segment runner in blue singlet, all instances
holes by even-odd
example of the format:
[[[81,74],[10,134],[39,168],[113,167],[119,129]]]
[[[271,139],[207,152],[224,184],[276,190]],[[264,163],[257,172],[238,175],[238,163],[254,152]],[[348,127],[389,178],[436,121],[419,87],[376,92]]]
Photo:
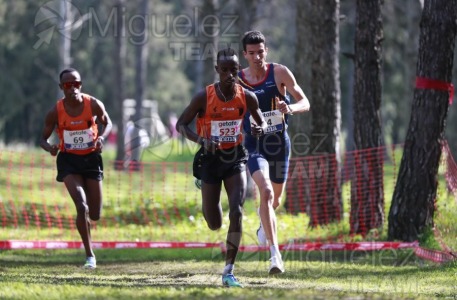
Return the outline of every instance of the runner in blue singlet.
[[[245,33],[242,40],[244,56],[250,66],[239,72],[239,81],[245,88],[254,92],[259,100],[259,106],[268,124],[266,135],[258,139],[250,135],[250,126],[256,127],[255,122],[244,122],[246,136],[245,141],[245,146],[249,152],[248,167],[251,175],[259,190],[260,196],[260,202],[259,213],[261,221],[257,234],[261,245],[270,244],[271,261],[269,273],[275,274],[284,272],[284,266],[278,245],[275,209],[279,206],[287,177],[289,163],[290,141],[286,131],[287,127],[288,115],[309,111],[310,105],[303,91],[297,83],[293,74],[286,66],[275,63],[267,63],[266,58],[268,50],[265,43],[265,39],[262,33],[258,31],[250,31]],[[296,101],[292,105],[288,93]]]

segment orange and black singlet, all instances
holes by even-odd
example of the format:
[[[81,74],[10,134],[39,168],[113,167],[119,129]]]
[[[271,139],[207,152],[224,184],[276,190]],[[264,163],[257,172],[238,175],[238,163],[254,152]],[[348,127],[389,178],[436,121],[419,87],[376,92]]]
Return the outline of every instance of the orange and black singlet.
[[[84,107],[82,113],[75,117],[68,115],[64,108],[64,100],[62,99],[57,102],[58,125],[56,129],[60,141],[59,146],[61,152],[62,152],[84,155],[95,151],[95,143],[98,133],[98,129],[91,108],[91,97],[86,94],[82,94]]]
[[[240,85],[235,83],[235,89],[236,93],[233,99],[226,102],[217,96],[215,88],[215,83],[206,87],[207,99],[206,110],[204,116],[197,118],[197,132],[201,137],[209,139],[219,143],[221,149],[229,149],[242,143],[242,127],[243,119],[247,109],[244,88]]]

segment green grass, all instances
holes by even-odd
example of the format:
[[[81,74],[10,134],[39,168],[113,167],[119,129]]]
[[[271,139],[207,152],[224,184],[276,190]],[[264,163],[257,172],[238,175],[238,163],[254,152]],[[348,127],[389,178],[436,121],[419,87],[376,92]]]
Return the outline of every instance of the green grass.
[[[365,253],[302,253],[298,252],[284,253],[287,272],[279,276],[267,276],[268,263],[264,252],[245,255],[240,255],[235,272],[240,282],[244,284],[244,289],[227,289],[221,287],[220,278],[223,262],[220,252],[206,249],[174,250],[137,250],[97,250],[98,268],[92,271],[81,270],[81,252],[76,250],[24,250],[0,252],[0,299],[199,299],[396,299],[412,299],[451,298],[456,296],[457,266],[452,264],[440,266],[427,264],[417,259],[408,251]]]
[[[208,231],[201,210],[200,191],[194,187],[191,171],[193,152],[197,149],[193,145],[175,140],[149,147],[143,154],[144,172],[115,171],[113,167],[115,154],[114,149],[108,147],[103,154],[105,163],[104,198],[102,218],[94,231],[94,239],[113,240],[155,240],[170,241],[195,240],[213,242],[222,240],[220,234]],[[55,182],[55,159],[40,149],[27,149],[27,152],[4,148],[0,153],[0,168],[5,171],[0,173],[0,224],[5,230],[0,231],[0,239],[80,239],[73,225],[74,207],[63,184]],[[285,244],[291,239],[316,240],[337,237],[344,240],[361,240],[362,236],[349,236],[350,182],[342,185],[344,216],[343,221],[316,228],[308,228],[309,218],[305,213],[289,214],[283,207],[278,210],[279,241]],[[421,243],[430,248],[440,249],[440,244],[434,240],[434,235],[438,233],[442,242],[452,249],[457,249],[457,227],[453,221],[457,218],[457,205],[454,197],[446,192],[441,169],[438,196],[438,212],[436,216],[436,230],[421,238]],[[385,215],[387,217],[399,165],[400,155],[396,152],[396,161],[385,163],[384,171]],[[245,206],[245,232],[254,241],[255,230],[258,226],[258,219],[256,215],[257,199],[247,199]],[[387,221],[383,227],[364,239],[387,240]],[[225,214],[227,212],[227,198],[222,191],[222,203]],[[58,218],[63,222],[58,225]],[[30,218],[25,220],[24,214]]]
[[[242,290],[224,289],[220,287],[220,275],[224,262],[219,249],[123,249],[96,249],[99,268],[93,272],[80,269],[84,259],[82,250],[26,250],[0,251],[0,299],[172,299],[176,298],[193,299],[367,299],[456,298],[457,264],[437,265],[418,259],[411,251],[351,252],[283,252],[287,270],[282,276],[272,277],[267,276],[268,258],[265,252],[240,253],[235,272],[246,288]],[[120,171],[113,170],[114,151],[108,148],[104,153],[106,176],[104,182],[104,205],[102,218],[92,232],[94,241],[176,241],[221,242],[225,240],[228,222],[227,198],[222,192],[222,203],[225,215],[223,227],[217,232],[208,229],[201,212],[200,191],[194,187],[191,166],[193,147],[177,142],[156,145],[143,154],[145,173]],[[18,239],[31,240],[81,240],[73,226],[74,207],[63,185],[55,181],[55,159],[38,149],[28,149],[27,152],[4,150],[0,152],[0,226],[0,240]],[[281,207],[278,211],[278,238],[281,243],[287,243],[290,239],[319,240],[334,237],[349,241],[362,240],[359,236],[349,236],[349,213],[350,185],[346,182],[342,188],[344,203],[344,218],[342,222],[315,228],[308,227],[309,218],[305,213],[291,214]],[[453,195],[447,193],[441,170],[438,194],[438,212],[435,218],[436,229],[427,231],[421,238],[421,246],[434,249],[442,249],[442,243],[457,250],[457,225],[457,203]],[[256,211],[257,199],[247,199],[245,204],[243,245],[256,244],[255,231],[260,223]],[[386,164],[384,171],[385,212],[387,216],[399,161],[395,164]],[[386,221],[384,227],[363,240],[386,240]],[[63,218],[62,228],[56,225],[57,215]],[[28,225],[24,223],[24,211],[30,217]],[[51,226],[48,225],[44,210],[47,210]]]

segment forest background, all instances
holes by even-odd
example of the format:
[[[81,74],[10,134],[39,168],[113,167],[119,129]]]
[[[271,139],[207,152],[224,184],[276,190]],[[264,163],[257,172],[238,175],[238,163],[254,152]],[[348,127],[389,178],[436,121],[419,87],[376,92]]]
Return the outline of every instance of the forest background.
[[[58,88],[58,73],[67,65],[77,68],[83,76],[83,91],[103,101],[115,124],[121,123],[122,114],[115,68],[122,67],[124,83],[122,89],[123,98],[137,98],[139,85],[143,85],[143,99],[157,100],[159,116],[167,126],[170,114],[180,114],[194,93],[216,80],[213,66],[215,50],[230,46],[242,53],[241,37],[246,30],[256,29],[262,31],[266,37],[269,50],[268,60],[287,65],[295,74],[298,70],[308,72],[311,66],[298,64],[306,53],[297,52],[297,1],[261,0],[239,1],[179,0],[157,1],[127,1],[73,1],[70,8],[74,17],[69,34],[59,23],[60,13],[43,14],[43,8],[54,8],[60,1],[0,0],[0,67],[4,74],[0,78],[0,144],[37,146],[40,137],[44,116],[61,94]],[[403,143],[409,123],[416,71],[421,10],[421,0],[392,1],[388,0],[382,4],[383,27],[382,56],[382,93],[381,114],[383,137],[386,145]],[[342,0],[340,4],[339,42],[340,46],[339,58],[341,97],[341,149],[353,150],[353,104],[354,64],[355,0]],[[457,134],[451,129],[457,126],[457,116],[454,106],[450,106],[445,134],[452,149],[457,149]],[[298,126],[302,132],[309,133],[312,114],[307,114],[303,117],[292,119],[292,126]],[[123,39],[122,63],[116,55],[116,43]],[[299,83],[310,98],[310,83],[300,77]],[[62,58],[62,41],[70,42],[67,56]],[[138,67],[138,55],[144,55],[144,64]],[[143,68],[144,80],[138,75],[138,68]],[[119,32],[119,21],[124,21],[124,30]],[[241,55],[241,65],[246,68],[247,63]],[[138,53],[138,46],[143,46],[142,54]]]

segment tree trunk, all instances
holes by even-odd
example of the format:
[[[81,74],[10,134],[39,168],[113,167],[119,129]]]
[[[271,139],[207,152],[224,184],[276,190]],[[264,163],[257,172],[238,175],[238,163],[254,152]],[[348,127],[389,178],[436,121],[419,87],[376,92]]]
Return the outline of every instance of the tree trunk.
[[[297,82],[306,94],[310,91],[311,65],[311,51],[310,42],[312,38],[311,28],[312,6],[310,0],[296,2],[296,24],[295,61],[296,63],[294,73]],[[311,120],[311,113],[297,114],[289,119],[288,133],[294,146],[291,149],[290,157],[304,157],[309,154],[310,142],[309,138],[310,134]],[[286,186],[286,191],[288,191],[284,205],[287,211],[292,212],[306,212],[306,206],[310,204],[310,197],[303,194],[307,192],[302,188],[309,176],[289,176]],[[300,169],[302,165],[306,168],[302,161],[298,162],[291,158],[289,170],[296,175],[296,170]],[[309,99],[312,107],[312,99]]]
[[[340,100],[339,65],[339,0],[327,1],[311,0],[313,13],[311,30],[312,34],[311,44],[311,95],[312,131],[310,139],[310,153],[313,157],[310,162],[311,166],[318,165],[320,170],[325,172],[310,173],[310,177],[307,182],[306,193],[310,198],[310,204],[307,211],[310,215],[310,225],[314,226],[327,224],[342,219],[342,203],[340,185],[340,160],[339,145],[341,121]],[[319,179],[316,174],[319,174]]]
[[[71,7],[71,3],[67,1],[61,0],[60,3],[60,15],[64,17],[59,20],[58,28],[61,28],[61,32],[59,42],[59,68],[58,72],[70,67],[71,63],[71,36],[72,26],[68,25],[73,23],[73,19]],[[56,86],[57,92],[56,90],[57,98],[58,99],[63,96],[60,87]]]
[[[151,118],[151,115],[144,115],[143,110],[143,101],[145,97],[145,93],[149,48],[147,32],[148,32],[147,24],[148,16],[148,0],[142,0],[141,4],[138,11],[138,16],[144,16],[144,18],[137,18],[135,25],[136,38],[132,38],[135,48],[136,55],[135,76],[135,113],[132,120],[135,125],[131,136],[137,137],[131,140],[125,140],[124,145],[128,150],[129,155],[126,154],[125,159],[124,166],[128,166],[133,170],[138,170],[140,165],[139,164],[143,150],[144,150],[141,144],[141,139],[139,138],[141,129],[145,129],[145,123],[148,123],[145,118]],[[149,127],[147,131],[150,136],[152,134]]]
[[[419,50],[416,74],[418,78],[424,78],[427,84],[421,86],[416,83],[410,121],[405,143],[403,156],[389,214],[388,238],[391,240],[416,241],[427,228],[433,227],[433,222],[437,184],[437,175],[441,153],[441,142],[444,135],[445,123],[449,105],[449,94],[443,85],[452,81],[452,71],[456,32],[457,6],[457,0],[425,0],[421,19]],[[434,86],[432,80],[438,81],[441,86]]]
[[[242,52],[241,38],[245,32],[249,31],[254,29],[254,26],[258,20],[258,15],[257,11],[260,7],[259,0],[245,0],[242,5],[237,5],[235,9],[237,17],[238,16],[236,24],[239,30],[240,38],[238,42],[240,43],[240,59],[243,57]]]
[[[122,13],[125,2],[124,0],[118,0],[114,8],[117,13],[114,36],[115,40],[114,54],[113,56],[115,63],[113,64],[114,68],[114,77],[115,83],[113,88],[114,90],[114,103],[118,104],[113,106],[113,123],[117,124],[117,147],[115,168],[119,169],[123,168],[122,160],[123,160],[125,151],[124,142],[124,122],[123,118],[124,114],[123,109],[123,101],[125,97],[124,92],[125,81],[124,76],[124,64],[126,56],[126,46],[124,37],[125,27],[125,18],[122,17]]]
[[[296,6],[296,43],[295,60],[296,64],[293,71],[298,84],[304,90],[305,94],[311,91],[311,53],[312,55],[310,42],[312,39],[311,24],[312,12],[312,7],[310,1],[297,1]],[[297,114],[290,118],[289,119],[289,124],[288,131],[293,140],[294,145],[291,150],[291,157],[303,157],[309,154],[309,138],[311,123],[311,113],[305,113],[303,114]]]
[[[355,74],[354,97],[354,136],[356,149],[360,150],[354,155],[354,177],[351,183],[351,200],[350,229],[351,233],[358,233],[365,234],[372,229],[382,227],[384,220],[383,166],[383,153],[379,150],[383,143],[380,112],[381,98],[381,65],[383,30],[381,12],[381,0],[357,0],[356,17],[355,50]]]
[[[385,112],[384,116],[383,125],[384,137],[390,138],[392,144],[399,144],[404,142],[410,116],[410,111],[412,103],[413,85],[415,78],[415,69],[417,62],[417,52],[419,44],[419,25],[422,7],[418,0],[401,2],[395,1],[385,1],[383,5],[383,24],[385,36],[385,42],[383,46],[383,55],[386,59],[383,62],[383,90],[387,92],[383,96],[383,101],[382,106]],[[399,62],[403,63],[401,67],[397,64]]]
[[[143,15],[145,19],[137,18],[136,27],[135,31],[138,35],[136,39],[131,39],[134,41],[136,54],[135,79],[135,97],[136,103],[134,120],[138,120],[143,117],[142,112],[142,104],[144,99],[146,82],[148,57],[149,53],[148,42],[149,37],[147,35],[148,0],[143,0],[141,4],[140,9],[138,12],[138,16]]]
[[[199,18],[195,22],[200,22],[195,30],[197,30],[197,41],[199,45],[198,59],[195,63],[197,70],[195,81],[195,92],[199,91],[208,85],[218,80],[218,76],[214,69],[218,49],[219,35],[222,33],[220,28],[217,24],[219,18],[205,18],[205,16],[219,16],[219,12],[220,0],[203,0],[203,6],[198,11]]]

